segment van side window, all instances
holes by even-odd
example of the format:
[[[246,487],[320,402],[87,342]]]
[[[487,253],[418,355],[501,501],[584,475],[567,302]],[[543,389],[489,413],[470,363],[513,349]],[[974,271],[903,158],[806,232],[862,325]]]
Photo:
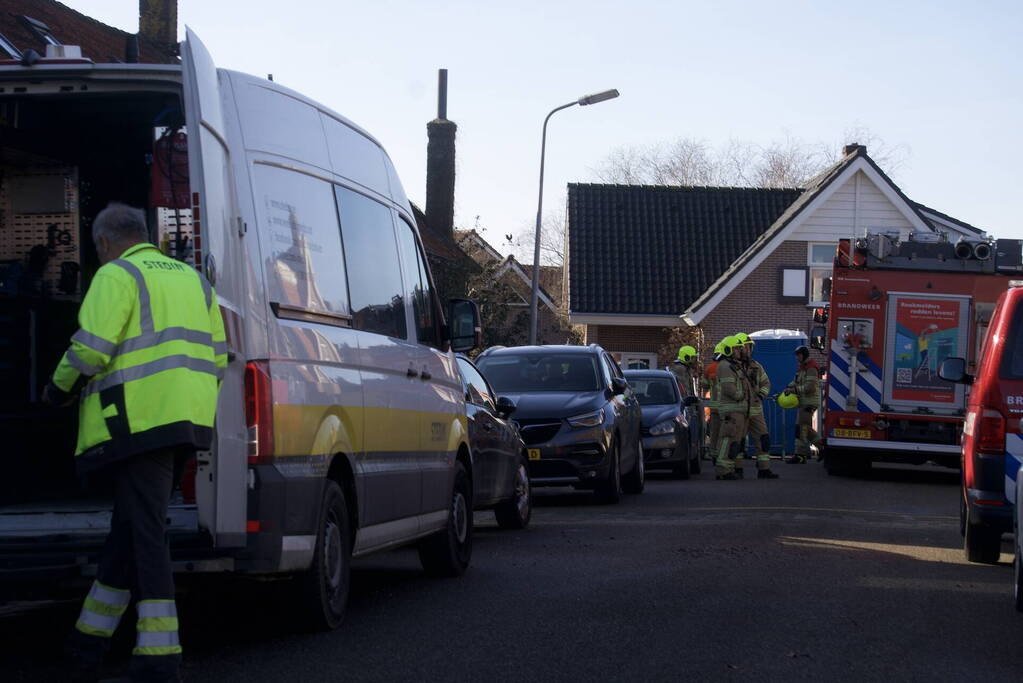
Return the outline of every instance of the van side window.
[[[399,246],[402,257],[403,272],[405,276],[406,292],[412,302],[418,342],[426,344],[435,344],[436,340],[433,311],[433,295],[413,229],[404,219],[400,219],[397,225]]]
[[[360,194],[339,186],[335,186],[345,260],[348,270],[348,278],[354,328],[402,339],[407,338],[406,314],[398,252],[390,209],[382,204]]]
[[[254,172],[257,195],[266,224],[261,233],[270,301],[315,312],[345,315],[349,314],[347,283],[337,214],[329,183],[297,172],[256,163]]]
[[[1015,311],[1006,311],[1004,315],[1011,316],[1008,334],[1004,347],[1003,355],[999,364],[999,378],[1004,379],[1018,380],[1023,378],[1023,305],[1017,304]]]

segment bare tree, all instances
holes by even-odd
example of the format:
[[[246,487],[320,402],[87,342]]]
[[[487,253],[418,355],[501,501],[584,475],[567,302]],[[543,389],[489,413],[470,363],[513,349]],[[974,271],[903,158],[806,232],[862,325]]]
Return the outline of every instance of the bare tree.
[[[733,138],[720,147],[712,147],[705,141],[693,138],[683,138],[646,146],[621,147],[611,151],[593,171],[597,179],[605,183],[704,186],[709,185],[751,187],[798,187],[840,159],[842,146],[852,142],[866,145],[873,159],[891,175],[906,163],[909,151],[905,145],[887,145],[884,140],[860,124],[846,130],[842,136],[843,144],[808,143],[789,135],[764,145]]]

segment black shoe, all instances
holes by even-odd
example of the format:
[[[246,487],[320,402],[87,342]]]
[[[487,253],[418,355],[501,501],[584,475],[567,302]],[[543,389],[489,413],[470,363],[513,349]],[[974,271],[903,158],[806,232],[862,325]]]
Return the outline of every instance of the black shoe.
[[[788,464],[806,464],[806,456],[794,455],[784,460]]]
[[[781,477],[769,469],[764,470],[758,470],[757,479],[777,479]]]
[[[734,472],[730,472],[722,475],[716,475],[716,480],[738,480],[739,478]]]

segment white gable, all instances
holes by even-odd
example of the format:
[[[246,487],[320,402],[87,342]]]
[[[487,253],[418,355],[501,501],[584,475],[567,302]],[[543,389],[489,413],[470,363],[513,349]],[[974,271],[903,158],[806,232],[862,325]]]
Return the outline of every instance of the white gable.
[[[841,237],[862,236],[868,231],[885,230],[899,230],[903,237],[917,228],[910,221],[904,201],[900,210],[864,171],[858,171],[840,185],[823,204],[810,213],[786,239],[833,243]]]

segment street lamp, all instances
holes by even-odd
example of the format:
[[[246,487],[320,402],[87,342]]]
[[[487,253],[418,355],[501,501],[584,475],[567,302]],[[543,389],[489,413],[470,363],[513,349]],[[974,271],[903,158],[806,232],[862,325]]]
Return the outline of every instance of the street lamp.
[[[545,154],[546,137],[547,125],[552,115],[559,111],[576,105],[585,106],[598,103],[618,97],[619,93],[617,89],[612,89],[583,96],[572,102],[556,107],[547,114],[543,124],[540,167],[538,206],[536,220],[530,311],[530,322],[529,345],[537,345],[539,279],[540,265],[540,250]]]

